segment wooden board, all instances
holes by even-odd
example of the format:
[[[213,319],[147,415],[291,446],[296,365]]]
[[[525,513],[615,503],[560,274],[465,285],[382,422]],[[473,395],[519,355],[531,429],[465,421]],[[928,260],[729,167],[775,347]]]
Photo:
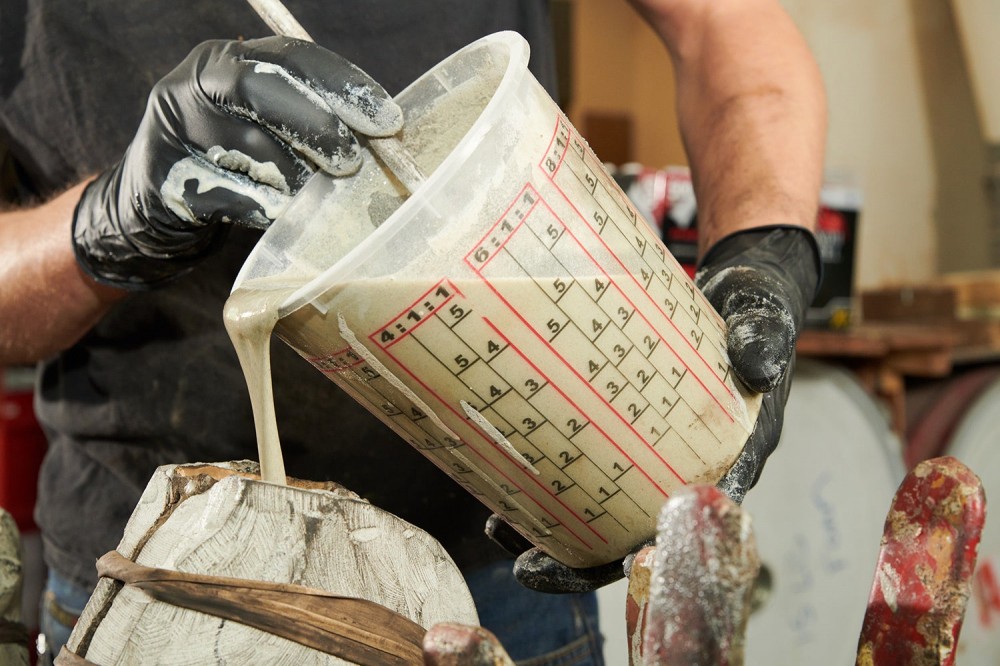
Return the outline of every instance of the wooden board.
[[[976,319],[983,318],[1000,319],[1000,270],[986,270],[943,274],[941,278],[941,283],[954,292],[956,303],[956,316],[961,319]]]
[[[959,320],[990,319],[1000,319],[1000,270],[987,270],[942,274],[931,283],[888,286],[863,290],[859,295],[864,321],[888,321],[918,323],[944,323]]]
[[[912,286],[890,287],[864,290],[859,294],[863,320],[867,322],[894,322],[946,324],[954,321],[957,303],[957,297],[954,289],[941,285],[916,285]]]
[[[933,284],[893,286],[861,291],[860,298],[864,327],[890,325],[903,325],[913,327],[929,327],[947,330],[953,337],[953,358],[958,362],[992,360],[1000,354],[1000,271],[976,271],[941,275]]]
[[[807,329],[802,332],[797,343],[797,349],[800,354],[813,357],[835,357],[853,359],[883,359],[899,355],[921,355],[932,356],[942,354],[947,356],[960,339],[952,326],[935,326],[877,322],[873,323],[866,322],[851,328],[837,331]]]

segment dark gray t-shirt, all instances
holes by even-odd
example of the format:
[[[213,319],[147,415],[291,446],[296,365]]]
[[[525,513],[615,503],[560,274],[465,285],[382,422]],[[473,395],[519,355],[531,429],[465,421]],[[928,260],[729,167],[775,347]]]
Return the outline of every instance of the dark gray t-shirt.
[[[83,585],[95,582],[94,560],[117,545],[127,519],[154,469],[160,464],[257,458],[248,390],[222,321],[222,308],[241,265],[260,233],[234,228],[222,250],[181,279],[159,290],[129,295],[74,347],[40,365],[36,409],[51,443],[41,474],[37,521],[42,530],[47,565]],[[45,197],[115,163],[133,136],[152,85],[202,40],[262,37],[270,33],[257,16],[239,0],[227,3],[150,0],[117,3],[106,0],[11,0],[0,9],[0,137],[22,188]],[[481,533],[489,511],[282,343],[274,341],[272,362],[278,421],[288,474],[310,480],[335,480],[436,536],[462,567],[471,567],[503,556]],[[354,61],[394,94],[437,62],[476,38],[503,29],[517,29],[533,44],[532,69],[542,83],[555,90],[547,3],[529,0],[382,0],[313,2],[288,0],[288,7],[318,43]]]

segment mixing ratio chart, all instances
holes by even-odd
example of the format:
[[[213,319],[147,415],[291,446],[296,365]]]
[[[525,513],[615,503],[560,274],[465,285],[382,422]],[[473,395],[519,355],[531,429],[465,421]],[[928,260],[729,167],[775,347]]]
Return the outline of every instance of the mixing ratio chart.
[[[535,174],[463,259],[468,274],[404,286],[412,296],[378,326],[357,333],[367,338],[325,358],[309,360],[329,373],[350,370],[365,381],[339,382],[363,402],[378,406],[397,431],[532,540],[575,567],[616,558],[652,533],[657,511],[669,494],[685,483],[716,480],[734,461],[753,425],[744,400],[732,379],[723,345],[723,323],[560,114]]]

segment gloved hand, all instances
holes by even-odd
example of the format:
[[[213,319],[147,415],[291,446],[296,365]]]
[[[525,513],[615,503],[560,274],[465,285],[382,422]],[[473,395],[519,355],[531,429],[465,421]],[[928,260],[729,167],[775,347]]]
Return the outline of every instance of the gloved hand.
[[[794,367],[794,348],[808,307],[815,296],[821,277],[821,259],[815,238],[811,232],[800,227],[777,226],[751,229],[725,237],[710,249],[700,262],[694,281],[727,324],[727,347],[733,371],[747,387],[764,395],[757,421],[740,457],[717,485],[736,503],[742,503],[747,492],[758,480],[767,458],[775,449],[782,429],[784,408],[789,393]]]
[[[487,521],[485,531],[488,537],[516,558],[513,567],[514,576],[523,586],[539,592],[554,593],[581,593],[595,590],[629,575],[633,558],[643,547],[654,544],[655,537],[636,545],[624,559],[593,567],[583,568],[572,568],[555,559],[534,545],[496,514],[492,514]]]
[[[353,131],[372,136],[389,136],[401,130],[402,112],[385,90],[352,63],[312,43],[282,37],[243,41],[211,41],[196,47],[183,62],[153,87],[141,125],[120,163],[98,176],[86,189],[78,204],[73,225],[73,241],[77,259],[85,271],[98,281],[127,289],[148,289],[182,274],[221,245],[230,223],[262,228],[274,220],[315,170],[320,169],[336,176],[351,174],[360,166],[361,152]]]
[[[736,502],[741,504],[747,492],[758,480],[766,460],[776,446],[782,429],[784,408],[789,391],[794,364],[794,348],[807,308],[814,297],[820,279],[821,263],[818,248],[811,232],[799,227],[776,226],[751,229],[725,237],[710,249],[702,259],[694,281],[726,322],[728,354],[735,374],[748,388],[765,394],[757,421],[740,457],[717,486]],[[515,577],[528,588],[551,593],[587,592],[629,575],[632,559],[642,548],[653,543],[653,539],[637,545],[623,561],[582,569],[571,568],[554,559],[530,543],[496,514],[487,521],[486,535],[517,557],[514,566]]]

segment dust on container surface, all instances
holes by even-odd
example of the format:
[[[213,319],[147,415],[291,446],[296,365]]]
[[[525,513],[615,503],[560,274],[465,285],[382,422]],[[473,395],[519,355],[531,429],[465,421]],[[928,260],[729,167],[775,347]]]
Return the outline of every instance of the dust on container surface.
[[[685,483],[715,483],[737,459],[756,419],[760,401],[734,382],[725,350],[722,321],[642,219],[550,97],[527,70],[528,46],[520,36],[506,31],[479,40],[441,62],[396,98],[404,110],[404,129],[398,138],[428,178],[410,197],[369,152],[359,173],[339,180],[317,174],[264,236],[238,277],[235,287],[284,290],[278,336],[534,543],[571,567],[591,566],[619,558],[655,532],[656,513],[667,496]]]

